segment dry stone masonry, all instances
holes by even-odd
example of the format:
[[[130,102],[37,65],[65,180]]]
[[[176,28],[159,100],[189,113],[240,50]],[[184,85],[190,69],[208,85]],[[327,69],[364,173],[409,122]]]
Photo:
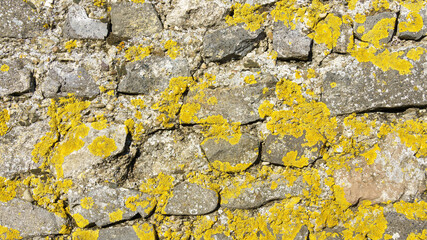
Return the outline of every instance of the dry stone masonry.
[[[62,0],[0,0],[0,239],[141,240],[210,240],[285,240],[427,239],[427,39],[427,1],[423,0]]]

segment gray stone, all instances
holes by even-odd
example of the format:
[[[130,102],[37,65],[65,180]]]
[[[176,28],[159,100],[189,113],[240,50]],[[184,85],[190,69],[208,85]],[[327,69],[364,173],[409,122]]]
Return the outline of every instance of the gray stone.
[[[181,183],[173,188],[172,193],[172,197],[169,198],[166,205],[163,210],[163,213],[169,215],[201,215],[209,213],[215,210],[218,205],[218,194],[213,190],[201,187],[200,185],[192,183]]]
[[[2,0],[0,6],[0,37],[23,38],[30,38],[34,37],[38,35],[42,32],[42,23],[40,17],[36,12],[36,10],[31,8],[28,4],[23,1],[9,0]]]
[[[169,80],[174,77],[191,77],[188,62],[182,58],[178,58],[174,60],[168,57],[149,56],[141,61],[138,61],[126,64],[126,74],[118,85],[118,91],[122,93],[135,94],[149,94],[155,91],[161,93],[168,87]]]
[[[105,158],[115,156],[122,152],[125,148],[127,133],[124,125],[114,124],[104,129],[100,130],[95,129],[89,124],[85,124],[89,129],[87,136],[80,139],[84,142],[84,146],[78,150],[73,152],[65,157],[62,166],[64,177],[76,177],[85,170],[97,164],[102,163]],[[113,146],[106,144],[108,140],[113,140]],[[114,148],[114,149],[107,148],[103,149],[104,146],[108,146]],[[68,140],[65,139],[62,144]]]
[[[30,92],[35,86],[31,71],[27,66],[28,62],[24,60],[17,60],[15,61],[0,61],[0,67],[4,66],[3,67],[4,71],[0,69],[0,96],[14,95],[21,94],[26,92]],[[8,66],[8,70],[6,70]]]
[[[62,97],[66,97],[70,93],[74,93],[77,97],[93,98],[97,96],[100,92],[98,86],[93,79],[88,73],[83,66],[78,66],[63,64],[54,64],[49,70],[46,78],[41,85],[41,89],[44,96],[49,98]]]
[[[244,56],[254,49],[256,44],[262,39],[266,36],[263,30],[260,29],[254,32],[245,29],[241,26],[233,26],[218,30],[206,35],[203,41],[203,50],[202,54],[206,62],[225,62],[235,58],[240,58]]]
[[[101,228],[99,232],[98,239],[101,240],[139,240],[142,238],[139,238],[136,232],[137,229],[137,231],[141,231],[145,234],[143,236],[142,234],[144,240],[156,240],[156,234],[154,228],[150,223],[149,226],[149,231],[144,231],[145,229],[142,224],[140,225],[136,224],[138,225],[130,226],[119,227],[109,228]]]
[[[390,42],[393,36],[396,18],[397,17],[396,13],[390,12],[384,12],[380,13],[377,13],[373,15],[369,16],[366,16],[366,21],[363,23],[359,23],[355,22],[354,27],[354,33],[357,38],[363,41],[365,41],[373,43],[375,47],[379,48],[380,46]],[[369,34],[368,34],[370,30],[378,31],[378,29],[374,29],[375,27],[379,27],[384,30],[384,26],[386,26],[387,32],[387,36],[381,39],[380,38],[378,43],[374,42],[373,42],[368,38]],[[388,19],[392,19],[393,17],[393,21],[389,24],[381,24],[380,21]],[[361,32],[358,32],[359,27],[363,27],[365,31]],[[379,22],[381,26],[377,25]]]
[[[222,233],[218,233],[216,234],[212,234],[210,237],[209,235],[210,239],[217,240],[230,240],[234,239],[230,236],[228,236]],[[206,240],[203,236],[199,239],[197,240]]]
[[[398,26],[397,36],[401,39],[410,40],[418,40],[425,36],[427,32],[427,10],[426,6],[425,6],[419,10],[421,11],[412,13],[409,9],[402,5],[400,9],[400,12],[398,20],[399,21]],[[415,19],[415,23],[416,22],[420,21],[421,25],[421,28],[414,27],[410,27],[413,23]]]
[[[419,61],[414,62],[410,61],[413,66],[411,70],[411,74],[401,74],[397,71],[391,69],[384,71],[369,62],[365,63],[360,63],[355,59],[348,57],[340,56],[333,61],[332,68],[328,68],[323,76],[323,87],[322,100],[327,106],[333,115],[338,115],[350,113],[384,109],[389,108],[396,108],[414,106],[422,106],[427,105],[427,93],[426,95],[427,83],[423,80],[427,75],[424,65],[426,58],[425,52]],[[398,49],[407,53],[408,49]]]
[[[301,167],[307,166],[309,164],[313,163],[316,159],[320,157],[320,150],[323,144],[322,142],[318,142],[318,143],[311,147],[307,146],[303,146],[306,142],[305,138],[305,134],[298,138],[288,135],[282,137],[275,135],[270,134],[266,139],[262,151],[262,160],[265,161],[280,165],[288,166]],[[299,163],[292,164],[283,162],[283,158],[292,151],[297,151],[296,159],[295,160]],[[307,162],[305,164],[303,161],[299,162],[297,161],[301,160],[301,156],[307,158]]]
[[[77,224],[81,228],[95,224],[99,227],[105,226],[115,222],[131,219],[139,213],[144,218],[150,214],[156,205],[155,199],[144,193],[138,191],[122,188],[112,188],[105,186],[98,186],[92,189],[90,189],[85,195],[72,190],[69,191],[68,196],[70,204],[70,212]],[[93,204],[91,205],[83,204],[88,200]]]
[[[227,189],[227,191],[235,191],[239,193],[235,196],[229,196],[221,194],[221,207],[224,207],[234,209],[250,209],[257,208],[271,201],[285,199],[294,196],[298,196],[303,194],[303,190],[309,190],[309,186],[303,182],[302,177],[298,177],[292,184],[293,185],[288,185],[289,183],[286,179],[279,177],[273,182],[260,180],[250,184],[250,186],[238,190],[234,190],[235,186],[231,186],[231,189]]]
[[[274,22],[273,41],[273,49],[278,53],[277,58],[283,60],[308,60],[310,55],[312,40],[302,31],[303,25],[302,23],[296,24],[295,30],[290,28],[286,26],[282,21]]]
[[[339,53],[347,53],[348,45],[353,42],[351,42],[351,38],[353,37],[353,28],[351,25],[343,23],[340,28],[340,35],[337,40],[336,44],[333,48],[333,51]]]
[[[405,217],[405,215],[396,212],[390,211],[384,211],[384,215],[387,221],[387,228],[384,233],[393,236],[393,239],[406,239],[412,233],[416,232],[420,233],[427,228],[427,221],[416,220],[412,220]]]
[[[229,163],[231,167],[236,167],[242,171],[246,169],[252,165],[257,159],[259,154],[260,141],[256,138],[248,134],[242,134],[239,142],[234,145],[223,139],[215,140],[217,139],[209,139],[201,145],[201,146],[208,161],[215,164],[216,160],[222,163]]]
[[[122,2],[118,3],[112,4],[111,9],[111,15],[112,33],[117,36],[126,38],[130,38],[140,36],[145,36],[154,34],[162,31],[163,27],[158,15],[155,9],[151,3],[144,3],[144,4],[128,2]]]
[[[74,6],[69,7],[66,21],[64,25],[63,34],[64,36],[69,38],[84,39],[103,39],[108,35],[107,23],[102,23],[101,21],[89,18],[86,13],[85,9],[81,6],[77,5],[72,5]]]
[[[66,220],[60,217],[49,211],[34,205],[28,202],[16,198],[6,202],[0,201],[0,226],[1,226],[17,230],[19,231],[21,237],[33,237],[42,235],[55,234],[59,234],[62,226],[66,224]]]
[[[41,162],[37,163],[33,162],[31,154],[35,145],[39,140],[49,129],[48,121],[44,122],[36,122],[26,127],[22,126],[15,126],[5,135],[0,138],[0,165],[2,166],[0,169],[0,176],[10,178],[17,174],[29,171],[30,170],[37,169],[41,164]]]

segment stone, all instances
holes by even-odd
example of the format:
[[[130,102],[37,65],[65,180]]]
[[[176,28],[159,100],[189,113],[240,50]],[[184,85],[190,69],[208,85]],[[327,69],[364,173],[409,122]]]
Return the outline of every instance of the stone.
[[[66,220],[43,208],[34,205],[28,202],[16,198],[6,202],[0,201],[0,226],[5,227],[19,231],[21,237],[25,238],[29,238],[43,235],[56,234],[60,233],[62,227],[66,224]]]
[[[84,195],[76,191],[70,190],[68,194],[70,205],[70,212],[79,227],[82,228],[95,224],[99,227],[105,226],[119,221],[131,219],[138,214],[144,218],[151,214],[156,204],[155,199],[146,194],[137,191],[124,188],[112,188],[105,186],[97,186],[88,190]]]
[[[362,23],[355,21],[354,28],[354,33],[357,38],[363,41],[369,42],[373,44],[376,48],[380,48],[381,46],[390,42],[393,36],[394,30],[395,25],[397,16],[396,13],[390,12],[381,12],[370,16],[366,16],[366,20]],[[378,31],[380,31],[380,29],[388,34],[382,34],[381,37],[383,37],[378,39],[374,36],[378,35]]]
[[[37,14],[35,9],[32,9],[30,5],[23,1],[9,0],[2,0],[0,6],[0,37],[21,38],[31,38],[41,34],[42,30],[42,24],[40,16]]]
[[[302,145],[306,144],[305,136],[305,132],[301,137],[295,138],[294,136],[288,135],[281,137],[277,135],[268,135],[264,143],[262,150],[262,160],[268,162],[275,164],[286,166],[299,167],[303,167],[314,162],[318,158],[320,157],[320,150],[323,144],[322,142],[319,142],[312,147]],[[293,156],[289,158],[284,158],[288,154]],[[296,154],[292,155],[292,152],[296,152]],[[289,160],[293,160],[290,163]]]
[[[139,36],[148,36],[162,31],[163,26],[160,20],[157,12],[151,3],[146,2],[142,4],[141,3],[125,2],[111,4],[111,14],[112,34],[120,37],[127,38],[131,38]]]
[[[142,224],[137,224],[132,226],[128,226],[109,228],[101,228],[99,231],[99,235],[98,239],[103,240],[138,240],[142,239],[147,240],[156,240],[157,236],[155,231],[153,225],[146,223]]]
[[[0,96],[16,95],[32,91],[35,87],[35,82],[32,76],[32,72],[28,66],[28,62],[24,60],[15,60],[13,61],[0,61],[0,68],[1,66],[0,75]]]
[[[323,91],[321,101],[325,103],[333,115],[339,115],[356,112],[362,112],[394,108],[423,106],[427,104],[427,95],[425,90],[427,86],[426,82],[422,80],[427,76],[424,65],[426,58],[425,53],[420,56],[420,61],[409,61],[412,66],[411,74],[401,74],[397,71],[391,69],[384,71],[369,62],[365,63],[360,63],[350,57],[340,56],[329,63],[331,67],[324,69],[323,80]],[[408,54],[409,48],[397,49]]]
[[[267,35],[265,33],[261,28],[253,32],[244,29],[241,25],[237,26],[233,26],[218,30],[211,33],[205,35],[203,42],[203,50],[202,54],[206,62],[226,62],[232,59],[237,59],[245,56],[254,49],[256,44]]]
[[[126,143],[127,134],[125,126],[121,124],[113,124],[104,129],[98,130],[93,128],[90,123],[85,126],[89,128],[88,135],[80,139],[84,142],[84,146],[68,155],[64,157],[64,160],[62,166],[64,177],[78,177],[80,173],[89,168],[102,162],[108,157],[113,157],[124,151]],[[104,149],[107,145],[113,149]],[[66,138],[64,142],[68,141]]]
[[[174,0],[173,3],[174,8],[172,10],[166,17],[165,26],[173,27],[186,28],[193,28],[208,27],[214,25],[219,21],[223,20],[227,11],[227,6],[220,1],[216,0],[206,2],[197,0]]]
[[[2,166],[0,169],[0,176],[10,178],[18,174],[30,171],[38,168],[42,162],[36,163],[32,160],[32,152],[36,143],[39,142],[41,136],[43,136],[50,129],[47,121],[42,122],[36,122],[28,126],[15,126],[5,135],[0,138],[0,165]]]
[[[418,40],[425,36],[427,32],[427,10],[426,6],[422,7],[418,12],[409,10],[405,5],[401,5],[400,12],[398,20],[398,28],[397,35],[400,39],[409,40]]]
[[[352,42],[353,32],[353,27],[349,24],[347,24],[343,23],[340,28],[340,34],[337,40],[336,44],[333,48],[333,51],[339,53],[347,53],[347,50],[349,46]]]
[[[222,233],[216,233],[218,234],[214,234],[210,235],[210,239],[215,240],[230,240],[234,239],[230,236],[228,236]],[[199,239],[197,240],[206,240],[203,236]]]
[[[335,183],[343,188],[346,200],[352,205],[364,200],[368,200],[375,204],[389,201],[393,202],[399,200],[411,201],[416,197],[426,190],[423,160],[415,158],[415,152],[404,145],[396,134],[389,134],[385,139],[378,144],[380,150],[376,151],[377,155],[373,163],[369,165],[363,156],[357,157],[348,163],[349,169],[343,168],[335,171],[334,174]]]
[[[193,183],[182,183],[172,188],[172,196],[168,199],[166,204],[163,210],[162,210],[164,214],[171,215],[200,215],[207,214],[213,211],[217,208],[218,204],[218,194],[213,190],[205,188],[197,184]]]
[[[93,79],[82,65],[77,66],[70,64],[55,64],[50,68],[44,81],[41,85],[41,90],[44,97],[52,98],[61,97],[66,97],[70,93],[74,93],[76,97],[92,98],[96,97],[100,92],[98,86]]]
[[[150,94],[154,92],[163,92],[168,86],[170,79],[174,77],[191,77],[188,61],[182,58],[177,58],[174,60],[168,57],[149,56],[140,61],[138,61],[126,64],[126,71],[125,75],[118,85],[118,91],[122,93],[131,94]]]
[[[292,27],[287,27],[282,21],[278,21],[274,23],[273,40],[273,49],[278,53],[277,58],[280,60],[309,60],[310,53],[311,51],[312,39],[307,36],[303,31],[303,23],[296,24],[295,30],[290,28]]]
[[[227,171],[232,171],[233,168],[237,168],[237,171],[242,171],[248,168],[257,160],[259,155],[260,141],[256,138],[248,134],[242,134],[239,142],[234,145],[227,141],[223,139],[215,140],[217,139],[209,139],[205,142],[200,145],[208,161],[222,170]],[[222,164],[229,164],[229,167],[222,168]],[[217,160],[222,163],[219,167],[216,164]]]
[[[103,39],[108,35],[107,23],[102,23],[101,21],[89,18],[86,13],[85,9],[82,6],[76,5],[69,6],[67,18],[63,28],[63,33],[64,37],[78,39]]]
[[[408,239],[409,234],[417,232],[420,233],[427,228],[427,221],[417,220],[412,220],[405,217],[405,215],[392,211],[384,211],[384,215],[387,221],[387,227],[384,233],[391,235],[395,239]]]

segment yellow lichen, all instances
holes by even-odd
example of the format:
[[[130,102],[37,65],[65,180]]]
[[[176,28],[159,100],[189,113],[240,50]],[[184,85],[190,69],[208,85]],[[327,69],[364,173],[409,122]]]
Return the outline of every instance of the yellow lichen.
[[[340,35],[340,30],[342,23],[342,19],[332,14],[328,14],[325,20],[322,21],[315,26],[313,34],[307,35],[312,38],[313,38],[314,41],[319,44],[325,44],[328,49],[331,49],[337,45],[337,42]]]
[[[225,20],[227,24],[231,25],[235,25],[239,23],[245,23],[245,29],[252,31],[255,31],[259,29],[266,19],[267,13],[259,13],[258,10],[260,7],[260,5],[257,5],[253,6],[247,3],[243,5],[239,3],[235,3],[231,8],[232,12],[233,12],[233,16],[226,16]]]
[[[426,49],[425,49],[421,47],[417,47],[417,48],[410,49],[407,54],[406,56],[410,59],[416,61],[420,60],[421,55],[426,52]]]
[[[72,215],[73,219],[75,220],[78,227],[83,228],[87,226],[88,224],[89,226],[89,221],[83,217],[80,213],[77,213]]]
[[[195,114],[199,111],[201,107],[200,104],[196,103],[187,103],[183,105],[181,109],[179,119],[180,119],[180,123],[188,123],[197,122],[198,120],[197,116]]]
[[[283,164],[286,166],[292,166],[301,168],[308,165],[309,164],[308,159],[307,157],[303,156],[302,156],[298,158],[297,155],[298,154],[297,151],[290,151],[282,158]]]
[[[373,28],[366,33],[366,34],[362,35],[361,40],[373,44],[374,47],[378,49],[382,48],[385,43],[380,42],[384,39],[388,38],[391,33],[389,32],[394,29],[396,18],[383,18],[375,24]]]
[[[5,227],[0,225],[0,239],[5,240],[11,240],[22,239],[22,238],[19,231],[15,229]]]
[[[257,82],[255,79],[254,75],[248,75],[250,76],[246,76],[244,79],[244,82],[248,84],[256,84]]]
[[[127,198],[125,202],[125,206],[132,211],[137,211],[137,208],[140,207],[144,209],[144,210],[147,214],[151,212],[153,209],[156,203],[156,200],[152,198],[148,198],[144,200],[142,200],[140,199],[141,195],[135,195],[137,196],[132,196]]]
[[[91,123],[91,127],[97,130],[101,130],[106,128],[108,127],[107,120],[103,115],[99,115],[95,117],[95,121]]]
[[[245,170],[248,168],[253,164],[249,163],[238,163],[234,165],[228,162],[224,162],[218,161],[217,160],[211,163],[212,167],[223,172],[240,172]]]
[[[150,55],[151,51],[151,47],[144,47],[141,45],[137,46],[132,46],[128,48],[125,52],[125,57],[128,61],[132,62],[142,60],[146,57]]]
[[[119,221],[123,219],[123,212],[124,214],[123,210],[119,209],[117,209],[117,210],[111,213],[109,213],[109,219],[111,223]]]
[[[67,52],[71,52],[72,49],[76,47],[77,47],[77,41],[75,40],[71,40],[65,43],[65,49],[66,49],[69,51]]]
[[[0,68],[0,71],[4,72],[8,72],[10,68],[7,64],[3,64]]]
[[[427,231],[425,228],[422,232],[418,233],[410,233],[406,239],[407,240],[426,240],[427,238]]]
[[[367,164],[370,165],[374,163],[374,162],[377,157],[377,151],[379,152],[381,150],[378,145],[379,144],[375,144],[375,146],[373,148],[366,152],[360,155],[364,157],[365,157]]]
[[[0,176],[0,201],[5,202],[12,200],[16,195],[16,191],[15,191],[17,186],[16,182],[5,178]]]
[[[145,0],[132,0],[132,2],[138,3],[142,4],[145,3]]]
[[[153,240],[157,239],[156,236],[153,226],[147,223],[142,223],[144,224],[136,224],[132,226],[136,234],[140,240]]]
[[[229,143],[233,145],[237,144],[240,140],[242,134],[241,131],[241,123],[237,122],[230,123],[220,115],[214,115],[200,120],[199,122],[203,127],[202,132],[204,136],[204,141],[201,143],[203,144],[211,138],[217,142],[221,139],[228,141]]]
[[[92,197],[86,197],[82,199],[81,198],[80,204],[82,208],[87,209],[91,209],[94,203],[94,201]]]
[[[104,158],[110,156],[113,151],[117,150],[117,147],[114,140],[105,136],[100,136],[93,140],[93,141],[88,147],[89,151],[94,155],[96,156],[100,156]]]
[[[7,109],[2,109],[4,110],[0,111],[0,136],[2,136],[6,134],[9,128],[8,129],[7,123],[10,119],[10,117],[9,113]]]
[[[423,201],[416,201],[412,203],[401,201],[393,204],[393,205],[397,212],[405,215],[408,219],[425,221],[426,219],[427,221],[427,211],[426,213],[427,206],[427,202]]]
[[[172,40],[168,40],[164,45],[164,47],[167,51],[168,56],[172,59],[176,59],[176,58],[179,54],[181,50],[181,49],[178,45],[178,43]]]
[[[72,239],[75,240],[97,240],[99,236],[99,229],[95,230],[89,230],[77,229],[76,231],[72,233]]]
[[[105,5],[104,4],[106,3],[106,0],[93,0],[95,6],[101,7]]]

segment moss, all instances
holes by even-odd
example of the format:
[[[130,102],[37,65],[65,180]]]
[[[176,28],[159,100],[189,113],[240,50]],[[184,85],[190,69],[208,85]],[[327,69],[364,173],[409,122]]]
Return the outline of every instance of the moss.
[[[10,119],[10,117],[9,113],[7,109],[2,109],[4,110],[0,111],[0,136],[1,136],[5,135],[8,131],[9,127],[8,129],[7,123]]]
[[[111,155],[111,153],[118,149],[117,148],[117,147],[114,140],[105,136],[100,136],[93,140],[93,141],[88,147],[89,150],[93,155],[98,156],[105,158]]]

